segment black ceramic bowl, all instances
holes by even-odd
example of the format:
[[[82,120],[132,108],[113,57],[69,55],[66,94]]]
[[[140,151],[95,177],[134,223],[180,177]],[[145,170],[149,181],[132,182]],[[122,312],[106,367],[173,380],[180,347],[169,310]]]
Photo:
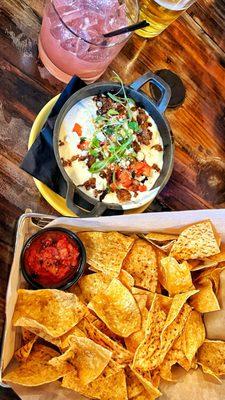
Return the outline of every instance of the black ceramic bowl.
[[[83,274],[86,261],[86,251],[84,246],[82,242],[75,233],[67,229],[63,228],[53,227],[55,228],[49,228],[43,229],[38,232],[30,237],[25,243],[22,250],[20,258],[20,264],[23,276],[28,283],[35,289],[55,289],[66,290],[78,281]],[[74,242],[78,248],[80,253],[79,255],[77,269],[75,270],[73,275],[70,275],[65,278],[59,283],[55,285],[47,285],[43,286],[32,278],[31,274],[27,271],[25,263],[25,254],[26,252],[34,241],[36,239],[40,237],[47,232],[60,232],[66,234],[68,238]]]
[[[163,156],[163,167],[159,177],[150,191],[144,200],[132,205],[116,203],[105,203],[89,196],[77,186],[76,186],[67,173],[60,157],[59,146],[59,141],[60,129],[64,119],[67,114],[75,104],[87,97],[102,94],[106,94],[109,92],[118,94],[121,89],[121,84],[113,82],[97,82],[87,86],[79,90],[68,99],[60,111],[55,124],[53,141],[54,151],[58,166],[67,184],[67,190],[66,199],[67,207],[80,217],[97,217],[103,215],[107,209],[119,211],[121,214],[125,211],[138,208],[148,204],[155,198],[164,187],[168,181],[172,172],[174,157],[174,144],[169,125],[164,115],[166,109],[170,99],[171,92],[170,88],[161,78],[149,71],[128,86],[124,86],[127,96],[131,98],[139,105],[146,110],[156,123],[163,142],[164,153]],[[161,94],[160,100],[156,102],[143,92],[140,88],[148,82],[154,84],[159,90]],[[92,207],[91,211],[83,206],[78,205],[76,200],[77,196],[90,206]]]

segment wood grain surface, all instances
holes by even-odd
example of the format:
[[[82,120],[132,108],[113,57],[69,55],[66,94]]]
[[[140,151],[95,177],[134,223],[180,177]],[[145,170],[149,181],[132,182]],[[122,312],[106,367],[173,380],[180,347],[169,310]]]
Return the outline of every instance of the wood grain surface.
[[[110,79],[115,70],[127,84],[149,69],[153,71],[165,68],[172,70],[182,78],[186,88],[186,100],[180,108],[166,111],[166,115],[173,131],[176,149],[174,170],[170,180],[153,206],[154,211],[167,209],[176,210],[211,208],[225,208],[225,76],[224,72],[225,62],[225,0],[199,0],[161,35],[151,40],[147,40],[134,35],[114,61],[101,79]],[[31,177],[19,169],[19,165],[27,150],[27,143],[31,126],[37,114],[48,100],[63,89],[64,84],[51,77],[38,60],[37,41],[45,0],[0,0],[0,239],[0,330],[2,331],[4,316],[4,298],[13,252],[15,229],[18,217],[29,207],[34,211],[57,214],[39,194]],[[14,400],[18,398],[11,390],[0,388],[0,399]],[[149,93],[149,87],[144,88]]]

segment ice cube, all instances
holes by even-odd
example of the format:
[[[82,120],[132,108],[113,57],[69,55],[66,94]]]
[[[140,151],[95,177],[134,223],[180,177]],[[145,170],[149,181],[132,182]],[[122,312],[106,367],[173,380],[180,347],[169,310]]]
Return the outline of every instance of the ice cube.
[[[78,40],[75,36],[75,38],[64,40],[66,41],[61,42],[60,46],[65,50],[75,53],[76,53],[77,49],[77,40]]]
[[[81,58],[82,59],[87,53],[89,49],[90,46],[91,45],[83,40],[84,39],[78,38],[77,43],[76,49],[76,53],[77,57]]]
[[[104,0],[102,1],[98,1],[99,5],[106,14],[109,12],[111,12],[113,10],[115,11],[119,6],[118,0]]]
[[[60,45],[63,49],[69,51],[73,53],[78,57],[82,59],[87,53],[90,45],[82,40],[81,38],[75,36],[61,42]]]
[[[50,30],[50,31],[52,35],[56,40],[60,40],[63,36],[65,30],[64,26],[60,25],[51,27]]]
[[[81,13],[81,11],[79,10],[74,10],[73,8],[73,10],[63,14],[63,21],[68,24],[71,25],[73,22],[74,21],[78,19],[80,20],[80,25],[82,22],[82,18],[80,17]]]
[[[55,15],[51,14],[53,15],[49,16],[51,27],[53,29],[60,25],[61,25],[61,23],[57,15]]]
[[[120,5],[120,7],[117,3],[117,7],[111,8],[111,7],[106,10],[107,14],[105,17],[104,24],[104,33],[121,28],[121,27],[126,26],[126,8],[125,4]]]
[[[78,34],[81,33],[81,28],[83,24],[83,18],[79,16],[80,17],[76,17],[70,20],[70,23],[69,21],[68,25],[72,30]]]
[[[50,5],[48,11],[47,15],[50,20],[51,25],[53,28],[59,25],[60,24],[61,24],[60,20],[56,12],[52,6],[53,5]]]
[[[99,14],[95,11],[90,11],[90,10],[84,14],[85,28],[89,29],[90,28],[95,27],[97,29],[101,23],[102,23],[104,19],[102,15]]]
[[[68,30],[64,25],[60,25],[53,28],[51,28],[50,31],[52,35],[53,35],[55,39],[60,40],[61,43],[60,44],[70,39],[72,39],[76,36]]]
[[[79,2],[72,0],[54,0],[54,5],[57,11],[62,15],[72,10],[77,8],[76,2],[77,3]]]
[[[97,45],[102,42],[103,38],[96,29],[92,28],[88,29],[90,30],[84,31],[82,32],[81,37],[92,44],[96,44]]]

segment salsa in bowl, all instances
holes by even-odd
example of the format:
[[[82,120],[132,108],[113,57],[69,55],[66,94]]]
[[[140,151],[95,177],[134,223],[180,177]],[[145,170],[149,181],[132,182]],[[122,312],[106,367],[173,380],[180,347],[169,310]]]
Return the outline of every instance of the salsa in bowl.
[[[86,260],[86,252],[82,242],[75,234],[67,229],[61,228],[47,228],[38,232],[30,237],[25,244],[22,251],[20,260],[22,272],[24,277],[29,284],[36,289],[43,288],[55,288],[64,290],[76,283],[83,273]]]

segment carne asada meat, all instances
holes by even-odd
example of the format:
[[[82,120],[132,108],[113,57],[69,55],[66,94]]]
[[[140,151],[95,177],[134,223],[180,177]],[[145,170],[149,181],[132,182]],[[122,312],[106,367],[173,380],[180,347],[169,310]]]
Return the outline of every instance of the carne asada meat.
[[[151,131],[149,130],[145,130],[141,132],[142,133],[137,134],[137,137],[140,144],[149,145],[152,138],[152,134],[153,135]]]
[[[84,182],[83,186],[87,189],[85,190],[95,189],[96,187],[96,178],[91,178],[89,179],[85,182]]]
[[[117,189],[116,192],[118,200],[122,202],[127,202],[131,200],[131,194],[128,190],[124,189]]]

